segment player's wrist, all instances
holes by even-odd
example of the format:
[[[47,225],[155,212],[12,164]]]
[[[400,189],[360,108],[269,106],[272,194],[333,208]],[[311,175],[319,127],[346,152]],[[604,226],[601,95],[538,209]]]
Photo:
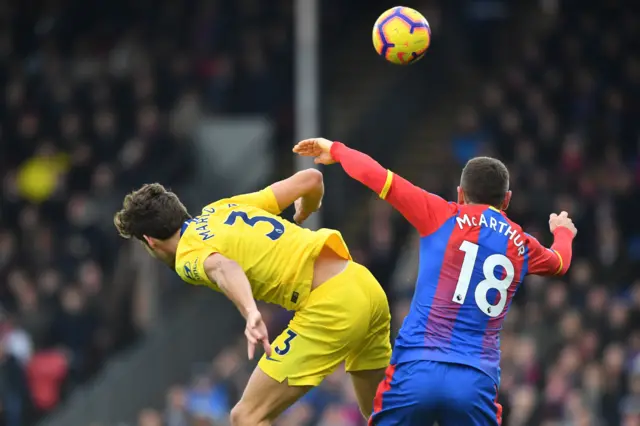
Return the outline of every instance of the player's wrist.
[[[306,214],[310,214],[314,213],[320,209],[321,205],[321,201],[316,200],[318,199],[313,199],[303,198],[303,201],[300,208],[301,212],[302,213]]]
[[[339,162],[340,160],[339,158],[340,150],[346,146],[342,143],[338,141],[333,141],[329,150],[330,155],[331,155],[336,162]]]
[[[257,306],[255,305],[244,308],[244,313],[243,317],[246,319],[249,319],[249,317],[256,314],[260,314],[260,312]]]
[[[556,237],[566,237],[573,238],[574,234],[571,229],[570,229],[566,226],[562,225],[558,225],[552,232],[555,238]]]

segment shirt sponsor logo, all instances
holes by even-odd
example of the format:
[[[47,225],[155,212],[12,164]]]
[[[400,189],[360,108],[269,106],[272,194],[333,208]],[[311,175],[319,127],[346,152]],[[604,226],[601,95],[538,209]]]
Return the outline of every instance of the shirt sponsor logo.
[[[188,262],[187,261],[184,265],[184,274],[187,279],[194,281],[199,281],[200,277],[197,268],[198,268],[198,264],[199,258],[197,258],[192,262],[194,263]]]

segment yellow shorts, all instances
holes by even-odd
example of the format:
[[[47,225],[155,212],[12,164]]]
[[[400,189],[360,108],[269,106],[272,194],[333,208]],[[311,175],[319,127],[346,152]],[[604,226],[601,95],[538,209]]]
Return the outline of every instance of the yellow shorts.
[[[374,276],[364,267],[350,261],[344,271],[321,285],[311,292],[304,306],[296,312],[288,327],[272,344],[273,351],[271,357],[263,356],[258,365],[269,376],[280,382],[287,380],[291,386],[316,386],[341,363],[346,360],[346,371],[357,371],[386,368],[390,360],[391,353],[390,336],[390,313],[386,295]]]

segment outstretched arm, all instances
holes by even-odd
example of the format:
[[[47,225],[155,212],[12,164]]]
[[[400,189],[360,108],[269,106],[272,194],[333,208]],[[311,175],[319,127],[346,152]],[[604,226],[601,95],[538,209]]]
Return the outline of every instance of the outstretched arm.
[[[339,142],[331,142],[325,139],[310,139],[299,143],[293,150],[301,155],[316,157],[316,163],[328,164],[339,162],[347,174],[370,188],[394,207],[419,231],[422,236],[432,233],[455,211],[455,207],[438,196],[419,188],[400,176],[384,168],[377,162],[366,154],[350,148]]]

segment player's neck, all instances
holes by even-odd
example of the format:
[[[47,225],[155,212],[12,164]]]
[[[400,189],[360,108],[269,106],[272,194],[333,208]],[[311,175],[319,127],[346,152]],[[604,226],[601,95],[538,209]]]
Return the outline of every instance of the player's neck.
[[[177,249],[180,239],[180,233],[178,230],[173,236],[168,239],[163,241],[162,245],[163,257],[162,261],[175,270],[175,261],[176,257]]]
[[[504,210],[500,207],[495,206],[488,204],[476,203],[470,202],[466,202],[463,204],[472,206],[479,205],[485,205],[490,207],[494,209],[499,211],[503,211]]]

